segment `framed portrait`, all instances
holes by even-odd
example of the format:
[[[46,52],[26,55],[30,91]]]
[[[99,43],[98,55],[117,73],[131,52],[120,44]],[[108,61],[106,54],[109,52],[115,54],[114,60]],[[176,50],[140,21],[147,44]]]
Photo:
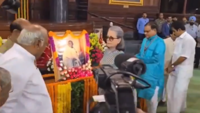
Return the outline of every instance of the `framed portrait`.
[[[109,4],[118,5],[126,5],[139,6],[143,6],[143,0],[109,0]]]
[[[67,79],[71,79],[88,76],[91,76],[92,72],[91,74],[89,52],[90,43],[89,40],[89,36],[87,32],[88,31],[83,30],[82,32],[73,32],[69,30],[68,29],[65,33],[57,32],[59,33],[53,32],[49,32],[49,39],[53,55],[54,67],[55,79],[59,80],[60,79],[64,78]]]

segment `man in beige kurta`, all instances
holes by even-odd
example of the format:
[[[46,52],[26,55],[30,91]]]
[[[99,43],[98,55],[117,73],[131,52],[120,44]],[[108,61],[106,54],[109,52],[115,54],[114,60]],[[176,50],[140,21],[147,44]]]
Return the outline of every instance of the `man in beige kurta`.
[[[21,18],[15,20],[11,23],[10,28],[10,30],[11,34],[8,38],[6,42],[0,47],[0,53],[2,54],[4,53],[13,46],[14,42],[16,42],[17,39],[22,29],[30,25],[30,22],[28,20]]]
[[[166,102],[166,90],[165,89],[166,89],[166,85],[168,76],[168,72],[167,74],[166,69],[171,62],[172,56],[174,51],[175,45],[174,40],[175,42],[175,36],[171,33],[170,32],[170,37],[166,38],[164,41],[166,46],[165,57],[165,87],[163,94],[163,97],[162,101],[165,102]]]

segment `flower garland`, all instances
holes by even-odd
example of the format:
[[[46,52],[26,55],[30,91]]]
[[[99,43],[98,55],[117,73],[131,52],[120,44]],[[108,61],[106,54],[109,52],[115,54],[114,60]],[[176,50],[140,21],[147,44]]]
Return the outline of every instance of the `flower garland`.
[[[57,111],[56,109],[57,113],[63,113],[61,112],[65,111],[65,113],[71,113],[71,104],[68,103],[71,103],[71,89],[72,91],[71,83],[67,83],[67,84],[58,85],[54,88],[57,90],[56,96],[60,97],[55,99],[58,99],[56,100],[57,102],[57,109],[58,107]]]
[[[3,44],[3,40],[0,36],[0,46],[4,45]]]
[[[101,43],[100,45],[100,41],[97,34],[93,33],[91,33],[90,36],[90,53],[91,65],[94,66],[98,66],[100,62],[101,58],[102,60],[103,54],[103,49]]]

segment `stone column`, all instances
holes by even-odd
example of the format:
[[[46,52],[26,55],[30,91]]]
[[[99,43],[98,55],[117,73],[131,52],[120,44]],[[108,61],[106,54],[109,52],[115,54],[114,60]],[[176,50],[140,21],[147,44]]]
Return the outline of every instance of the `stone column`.
[[[68,17],[68,0],[50,0],[50,19],[52,22],[59,23],[65,23],[67,21]]]

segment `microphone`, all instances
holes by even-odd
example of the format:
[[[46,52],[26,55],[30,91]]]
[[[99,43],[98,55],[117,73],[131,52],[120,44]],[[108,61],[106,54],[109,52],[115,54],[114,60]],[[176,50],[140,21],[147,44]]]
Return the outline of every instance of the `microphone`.
[[[119,69],[121,70],[130,72],[139,76],[140,75],[144,74],[146,71],[146,66],[143,61],[142,61],[138,59],[132,55],[128,54],[120,54],[116,56],[114,62],[115,64],[118,68]]]

